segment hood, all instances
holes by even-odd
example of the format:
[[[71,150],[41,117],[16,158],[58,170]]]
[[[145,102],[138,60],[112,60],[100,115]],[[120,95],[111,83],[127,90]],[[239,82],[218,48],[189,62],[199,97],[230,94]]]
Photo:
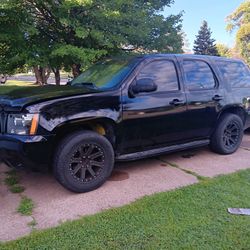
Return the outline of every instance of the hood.
[[[57,98],[61,98],[71,96],[96,93],[101,91],[97,89],[93,89],[86,87],[60,86],[47,85],[45,86],[24,86],[26,87],[18,86],[3,86],[3,90],[1,85],[0,88],[0,111],[20,111],[24,107],[34,103],[37,103]]]

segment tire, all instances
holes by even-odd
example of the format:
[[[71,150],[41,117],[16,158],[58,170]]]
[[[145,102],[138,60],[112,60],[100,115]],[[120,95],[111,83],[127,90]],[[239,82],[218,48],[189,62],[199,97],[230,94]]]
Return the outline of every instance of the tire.
[[[224,155],[231,154],[235,152],[239,148],[242,141],[244,128],[243,129],[243,124],[242,119],[238,116],[234,114],[225,114],[220,118],[219,123],[216,129],[211,137],[210,146],[211,150],[217,153]]]
[[[114,164],[114,152],[111,143],[104,137],[92,131],[79,131],[71,134],[62,140],[57,149],[54,158],[53,170],[55,178],[57,179],[62,186],[71,191],[78,193],[88,192],[98,188],[105,182],[112,172]]]

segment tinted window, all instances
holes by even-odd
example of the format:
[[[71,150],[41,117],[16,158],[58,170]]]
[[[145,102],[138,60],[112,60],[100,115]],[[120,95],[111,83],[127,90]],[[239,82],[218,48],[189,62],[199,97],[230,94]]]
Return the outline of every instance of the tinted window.
[[[175,91],[179,89],[179,87],[176,69],[174,64],[172,61],[164,60],[157,60],[159,61],[155,61],[148,64],[142,69],[137,77],[137,80],[145,78],[149,78],[154,80],[154,81],[157,85],[158,86],[157,91]]]
[[[214,74],[208,64],[202,61],[196,60],[184,60],[183,66],[184,68],[185,79],[185,83],[187,87],[189,90],[210,89],[214,88],[216,85]]]
[[[248,67],[244,64],[241,62],[218,61],[217,61],[217,64],[221,73],[226,80],[231,84],[233,88],[244,87],[250,87],[250,71]]]

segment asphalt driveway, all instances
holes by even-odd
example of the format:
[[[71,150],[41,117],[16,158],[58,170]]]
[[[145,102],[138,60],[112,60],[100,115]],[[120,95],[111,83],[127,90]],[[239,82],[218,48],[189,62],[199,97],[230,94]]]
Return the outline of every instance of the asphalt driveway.
[[[231,173],[241,169],[245,169],[250,168],[250,134],[246,134],[241,147],[235,154],[227,156],[222,156],[212,153],[206,148],[178,153],[130,163],[117,164],[112,176],[102,187],[97,190],[83,194],[74,194],[61,187],[51,175],[25,171],[19,171],[20,180],[20,184],[25,187],[24,195],[32,199],[35,205],[32,216],[23,216],[17,213],[16,210],[20,202],[21,196],[10,192],[4,183],[8,169],[3,163],[0,167],[0,241],[12,240],[28,234],[35,229],[41,229],[55,226],[65,221],[76,219],[84,215],[94,214],[103,210],[124,205],[134,201],[146,195],[170,190],[196,183],[202,178],[206,177],[211,178],[218,175]],[[37,223],[31,227],[32,221]]]

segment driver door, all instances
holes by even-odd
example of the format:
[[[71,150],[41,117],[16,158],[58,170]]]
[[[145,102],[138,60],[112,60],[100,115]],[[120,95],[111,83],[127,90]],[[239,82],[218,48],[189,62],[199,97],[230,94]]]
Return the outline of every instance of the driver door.
[[[139,70],[132,82],[132,83],[122,90],[123,115],[123,147],[122,151],[125,153],[129,153],[160,147],[166,145],[173,145],[178,141],[183,141],[187,138],[186,134],[187,124],[186,120],[187,106],[186,97],[179,79],[180,72],[175,57],[163,58],[149,60],[143,63],[139,66]],[[142,92],[131,95],[131,87],[136,81],[139,82],[148,81],[148,79],[153,80],[157,86],[157,90],[152,92]]]

